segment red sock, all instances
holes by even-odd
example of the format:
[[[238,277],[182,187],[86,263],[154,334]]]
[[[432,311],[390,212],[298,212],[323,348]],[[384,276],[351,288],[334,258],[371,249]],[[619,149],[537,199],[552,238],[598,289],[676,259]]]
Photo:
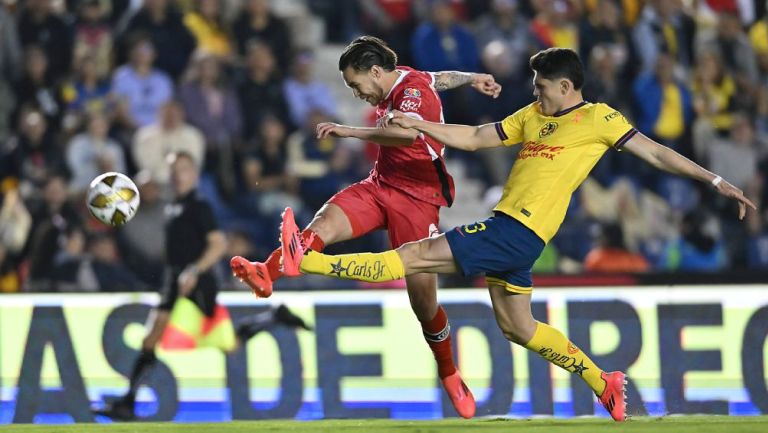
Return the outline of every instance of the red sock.
[[[453,361],[451,344],[450,329],[447,316],[442,306],[438,306],[438,310],[434,318],[427,322],[422,322],[421,324],[424,336],[433,353],[438,366],[438,374],[441,379],[451,375],[457,370]]]
[[[280,270],[280,261],[282,254],[282,248],[278,248],[272,252],[265,262],[270,278],[273,282],[280,278],[283,274]],[[320,252],[324,249],[325,244],[312,230],[306,229],[301,233],[302,238],[305,242],[314,234],[314,239],[308,247],[315,251]]]

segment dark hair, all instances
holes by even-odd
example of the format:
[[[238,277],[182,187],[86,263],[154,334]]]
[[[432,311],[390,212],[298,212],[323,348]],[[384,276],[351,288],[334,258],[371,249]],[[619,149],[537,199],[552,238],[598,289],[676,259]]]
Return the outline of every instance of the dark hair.
[[[387,71],[393,71],[397,65],[397,54],[381,39],[371,36],[361,36],[350,43],[345,49],[339,59],[339,70],[342,71],[350,66],[356,71],[369,71],[375,64]]]
[[[583,66],[577,53],[571,49],[561,48],[551,48],[540,51],[531,57],[529,61],[530,68],[535,71],[543,78],[550,80],[561,78],[569,79],[573,84],[575,90],[580,90],[584,83],[584,75]]]

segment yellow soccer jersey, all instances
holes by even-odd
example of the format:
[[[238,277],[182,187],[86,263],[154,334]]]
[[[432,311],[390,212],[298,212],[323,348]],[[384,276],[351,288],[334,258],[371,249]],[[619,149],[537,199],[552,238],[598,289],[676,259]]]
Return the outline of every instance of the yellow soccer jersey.
[[[502,197],[494,210],[502,212],[520,221],[547,242],[554,236],[564,219],[572,195],[609,147],[618,149],[637,132],[621,113],[602,103],[590,103],[584,102],[550,116],[543,115],[539,110],[539,102],[534,102],[495,124],[497,133],[505,145],[523,144],[505,185]]]

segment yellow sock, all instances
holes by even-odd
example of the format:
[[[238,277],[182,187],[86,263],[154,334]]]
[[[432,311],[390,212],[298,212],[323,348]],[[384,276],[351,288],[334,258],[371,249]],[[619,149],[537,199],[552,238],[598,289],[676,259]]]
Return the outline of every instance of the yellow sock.
[[[301,273],[325,275],[343,279],[371,282],[382,282],[398,280],[405,276],[405,271],[403,263],[398,253],[394,249],[381,253],[363,253],[339,255],[327,255],[310,250],[303,258],[300,267]]]
[[[534,335],[525,347],[537,353],[550,362],[572,373],[578,374],[598,396],[602,394],[606,386],[605,382],[601,377],[602,370],[595,365],[592,360],[558,330],[542,322],[537,322],[537,327]]]

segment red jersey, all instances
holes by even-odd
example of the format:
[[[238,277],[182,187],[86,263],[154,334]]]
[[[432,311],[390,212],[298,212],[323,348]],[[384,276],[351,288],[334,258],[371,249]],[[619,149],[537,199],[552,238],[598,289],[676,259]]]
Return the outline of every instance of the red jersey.
[[[451,206],[454,196],[454,182],[446,169],[443,155],[445,146],[431,137],[421,133],[410,146],[380,146],[377,159],[370,175],[372,180],[398,189],[415,198],[440,206]],[[442,105],[439,97],[433,86],[434,77],[429,73],[405,67],[396,68],[401,74],[386,97],[378,106],[376,112],[377,119],[383,117],[392,109],[396,109],[410,116],[432,122],[443,122]]]

